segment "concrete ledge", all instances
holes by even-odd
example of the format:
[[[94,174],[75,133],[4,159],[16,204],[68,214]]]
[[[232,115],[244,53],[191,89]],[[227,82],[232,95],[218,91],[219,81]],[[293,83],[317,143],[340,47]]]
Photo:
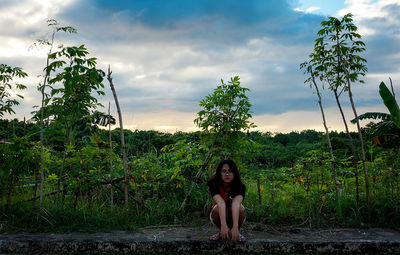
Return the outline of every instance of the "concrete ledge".
[[[400,254],[400,232],[380,229],[366,230],[343,229],[339,230],[320,230],[298,229],[286,231],[258,231],[242,230],[248,240],[242,244],[234,244],[222,241],[209,241],[208,237],[216,231],[211,228],[171,227],[167,228],[149,228],[138,231],[115,231],[108,233],[79,233],[57,234],[33,234],[29,233],[9,234],[0,234],[0,254],[177,254],[209,254],[215,253],[236,254]]]

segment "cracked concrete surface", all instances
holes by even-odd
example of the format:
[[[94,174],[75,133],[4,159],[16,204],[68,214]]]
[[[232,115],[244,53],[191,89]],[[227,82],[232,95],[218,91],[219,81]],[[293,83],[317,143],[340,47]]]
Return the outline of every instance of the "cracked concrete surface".
[[[32,233],[0,234],[0,254],[211,254],[221,253],[228,254],[400,254],[400,231],[381,229],[317,229],[295,228],[277,229],[254,224],[245,226],[241,232],[247,239],[246,243],[237,244],[221,241],[208,241],[209,236],[217,232],[210,224],[196,228],[187,226],[146,227],[136,231],[117,231],[97,233],[67,233],[63,234],[45,233]]]

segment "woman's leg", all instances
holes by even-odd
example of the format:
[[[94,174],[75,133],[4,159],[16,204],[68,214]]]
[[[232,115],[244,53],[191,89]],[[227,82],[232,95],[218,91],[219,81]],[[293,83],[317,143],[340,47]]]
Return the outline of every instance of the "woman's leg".
[[[219,210],[218,205],[215,205],[214,208],[212,208],[210,215],[210,219],[213,224],[220,230],[221,226],[221,221],[219,215]]]
[[[210,219],[215,226],[219,229],[221,228],[221,221],[219,215],[218,205],[215,205],[214,208],[212,208],[210,215]],[[238,225],[239,229],[240,229],[244,222],[246,217],[246,213],[245,209],[243,205],[241,205],[239,211],[239,220]],[[228,227],[231,228],[232,226],[232,216],[231,207],[226,209],[227,223]]]
[[[241,203],[239,211],[239,217],[238,228],[240,229],[244,222],[246,218],[246,212],[245,208]]]

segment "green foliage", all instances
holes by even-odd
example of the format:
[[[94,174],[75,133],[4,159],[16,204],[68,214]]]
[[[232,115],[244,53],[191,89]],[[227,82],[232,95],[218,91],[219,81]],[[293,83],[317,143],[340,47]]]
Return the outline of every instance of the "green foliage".
[[[105,73],[101,70],[96,68],[96,58],[87,58],[88,52],[84,45],[77,47],[63,47],[60,51],[49,54],[50,64],[44,69],[49,77],[48,83],[51,88],[51,97],[45,100],[48,109],[46,111],[48,117],[52,116],[54,120],[63,124],[66,128],[66,142],[75,142],[76,133],[79,126],[78,122],[84,118],[92,119],[101,117],[98,114],[90,117],[92,111],[98,106],[102,106],[97,99],[92,93],[100,95],[105,95],[101,89],[105,86],[102,83]],[[52,77],[50,74],[59,70],[62,69]],[[108,117],[103,114],[103,118]]]
[[[368,112],[363,114],[362,114],[358,116],[359,121],[360,120],[369,119],[373,119],[387,120],[391,120],[392,118],[393,117],[389,114],[377,112]],[[356,119],[355,118],[351,120],[351,123],[355,124],[356,123]]]
[[[11,203],[11,197],[15,187],[21,184],[24,185],[23,181],[25,177],[34,177],[29,179],[34,179],[38,171],[38,164],[40,157],[40,149],[38,144],[34,142],[30,142],[27,137],[14,137],[8,142],[0,145],[0,166],[0,193],[7,194],[7,204]],[[45,160],[50,160],[47,156]]]
[[[213,94],[209,94],[205,99],[201,100],[199,105],[205,109],[198,112],[198,117],[194,121],[201,129],[207,131],[225,133],[225,132],[234,131],[247,130],[256,126],[248,120],[252,117],[250,110],[251,105],[245,93],[250,90],[240,86],[239,76],[234,76],[226,85],[221,78],[221,84],[215,88]]]
[[[110,158],[110,153],[108,148],[99,148],[94,141],[91,143],[78,150],[74,149],[71,145],[67,150],[67,156],[65,162],[66,175],[63,179],[65,183],[65,186],[74,191],[78,190],[82,190],[86,191],[100,186],[102,181],[108,180],[112,177],[121,177],[121,163],[116,155],[113,155],[113,164],[114,168],[112,173],[110,173],[110,166],[109,162]]]
[[[234,159],[239,166],[241,166],[244,146],[249,148],[248,137],[243,135],[240,131],[249,131],[249,129],[257,126],[249,120],[252,116],[250,111],[251,105],[246,93],[250,89],[241,87],[239,77],[235,75],[226,85],[221,78],[221,84],[214,89],[213,93],[206,96],[206,98],[201,100],[199,105],[204,109],[198,112],[198,117],[194,121],[205,133],[203,137],[203,143],[210,147],[210,155],[212,155],[211,164],[215,165],[222,159],[230,158]]]
[[[50,193],[57,190],[57,181],[61,179],[62,187],[65,192],[65,199],[58,199],[58,195],[45,197],[43,209],[36,208],[37,202],[23,202],[36,196],[34,182],[37,171],[40,152],[38,144],[27,141],[33,137],[13,140],[14,144],[2,144],[2,155],[15,155],[0,157],[2,174],[0,187],[3,195],[0,204],[1,223],[6,231],[26,230],[33,231],[92,231],[118,229],[131,229],[147,225],[162,224],[193,223],[193,217],[200,218],[203,207],[209,198],[205,181],[214,170],[213,166],[207,168],[196,182],[194,177],[204,158],[209,146],[192,134],[178,134],[170,135],[154,132],[127,132],[131,135],[137,134],[134,140],[140,144],[165,144],[176,139],[179,140],[159,150],[155,148],[131,156],[128,164],[131,200],[127,210],[121,208],[124,203],[121,160],[118,156],[118,145],[114,142],[113,163],[113,172],[109,168],[109,145],[98,137],[92,136],[90,142],[81,148],[68,146],[63,176],[58,176],[62,161],[62,154],[52,150],[45,150],[46,171],[45,192]],[[329,170],[331,162],[326,152],[324,137],[321,133],[310,130],[283,134],[275,138],[272,134],[256,132],[242,133],[232,140],[237,141],[243,140],[238,148],[239,154],[234,153],[229,156],[237,156],[242,177],[247,187],[247,192],[244,204],[248,211],[248,220],[271,224],[319,226],[363,226],[360,224],[371,224],[375,226],[386,226],[400,221],[395,213],[398,208],[397,202],[400,182],[398,170],[400,163],[397,150],[375,147],[369,143],[368,166],[371,178],[373,221],[369,222],[367,214],[361,209],[366,207],[366,201],[361,200],[358,209],[354,203],[355,183],[352,161],[341,141],[346,138],[346,134],[332,132],[331,136],[338,140],[335,151],[341,192],[340,199],[344,216],[340,221],[336,216],[336,206],[335,185],[332,174]],[[14,180],[14,190],[9,208],[5,207],[10,179],[10,169],[18,169],[14,176],[20,178]],[[184,211],[178,212],[180,203],[193,183],[195,188]],[[110,208],[110,189],[109,182],[113,179],[114,208]],[[260,179],[262,204],[258,204],[257,179]],[[75,218],[80,220],[70,225],[68,219]],[[366,192],[362,188],[362,179],[359,187],[361,193]],[[233,146],[228,140],[227,146]]]
[[[8,140],[15,136],[20,137],[27,135],[30,137],[30,140],[37,141],[38,133],[38,128],[39,128],[37,124],[32,122],[33,121],[19,121],[16,118],[11,120],[4,119],[0,119],[0,140]]]
[[[379,92],[383,101],[385,105],[389,111],[392,117],[394,123],[399,129],[400,127],[400,112],[399,107],[395,99],[395,98],[384,83],[385,82],[381,82],[381,84],[379,86]]]
[[[145,154],[140,157],[133,158],[129,165],[129,174],[131,177],[131,185],[132,189],[140,192],[143,201],[152,198],[157,198],[174,196],[178,201],[185,195],[185,188],[188,188],[193,181],[196,173],[198,169],[204,161],[204,153],[208,148],[197,143],[188,142],[184,139],[176,143],[164,147],[159,155],[152,153]]]
[[[365,51],[365,44],[361,39],[361,35],[357,33],[357,27],[353,24],[352,14],[346,14],[343,18],[339,19],[335,17],[329,17],[329,19],[321,22],[321,28],[318,32],[318,37],[315,41],[314,50],[310,55],[310,63],[313,67],[315,77],[318,77],[328,83],[330,90],[336,90],[343,86],[345,91],[349,90],[346,83],[357,81],[361,83],[365,83],[361,78],[368,71],[365,65],[366,60],[359,55],[361,53]]]
[[[379,145],[383,143],[389,144],[393,146],[399,146],[400,128],[400,112],[399,107],[396,100],[394,96],[387,87],[384,82],[381,82],[379,86],[379,93],[382,99],[390,114],[377,112],[368,112],[358,116],[358,119],[381,119],[381,122],[369,128],[373,130],[369,132],[371,138],[375,139],[375,143]],[[354,119],[350,122],[355,123],[357,119]]]
[[[19,90],[27,89],[25,85],[18,83],[13,83],[13,78],[23,78],[27,76],[27,74],[21,70],[23,69],[19,67],[12,67],[8,65],[4,64],[0,64],[0,117],[3,117],[4,113],[13,114],[15,112],[12,106],[19,105],[19,102],[15,99],[12,98],[12,94],[14,87]],[[23,99],[23,96],[19,94],[14,94],[18,97]]]

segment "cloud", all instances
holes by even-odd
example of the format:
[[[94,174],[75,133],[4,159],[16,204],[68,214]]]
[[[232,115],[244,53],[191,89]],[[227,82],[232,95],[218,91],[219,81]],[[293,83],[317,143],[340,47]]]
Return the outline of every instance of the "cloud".
[[[302,110],[294,110],[277,115],[268,114],[256,115],[254,116],[253,121],[257,126],[254,130],[286,133],[293,131],[300,131],[308,129],[313,129],[318,131],[325,132],[320,111],[316,109],[315,111],[310,110],[306,111]],[[337,107],[325,107],[324,110],[329,131],[340,131],[344,130],[344,125],[339,111]],[[358,107],[358,114],[374,111],[383,112],[388,112],[382,103],[368,107]],[[350,131],[357,131],[357,126],[348,122],[354,118],[354,116],[350,107],[344,107],[343,110],[345,113],[346,118]],[[360,123],[364,125],[370,122],[370,120],[364,120]]]
[[[56,18],[62,25],[71,25],[78,29],[79,35],[57,34],[57,44],[85,44],[92,56],[98,58],[98,67],[104,70],[111,66],[114,82],[127,125],[141,129],[153,128],[169,130],[194,128],[193,119],[199,108],[198,103],[218,85],[221,78],[225,80],[239,74],[243,86],[251,89],[249,96],[254,114],[261,127],[274,128],[265,121],[271,118],[278,128],[296,129],[305,128],[318,115],[315,96],[304,82],[305,78],[298,65],[306,60],[313,47],[316,34],[324,17],[315,13],[318,7],[310,7],[301,12],[293,10],[295,5],[293,1],[270,1],[256,0],[246,1],[210,0],[188,1],[181,0],[161,1],[152,0],[118,1],[93,0],[85,1],[47,1],[25,0],[13,3],[0,5],[0,17],[1,25],[0,57],[9,64],[21,66],[31,75],[26,81],[31,87],[25,94],[27,100],[17,109],[18,114],[28,116],[33,104],[39,104],[40,95],[35,88],[40,79],[35,76],[41,74],[45,63],[46,50],[26,50],[36,39],[50,36],[45,22],[46,18]],[[399,25],[398,5],[395,1],[381,0],[376,2],[362,1],[346,1],[348,7],[338,14],[354,11],[354,18],[361,31],[367,31],[363,38],[367,44],[366,56],[370,73],[366,77],[366,85],[354,85],[355,99],[358,107],[374,107],[380,104],[377,88],[379,82],[389,75],[395,80],[400,80],[399,45],[398,31]],[[328,108],[335,108],[335,100],[327,90],[324,94],[324,102]],[[105,80],[106,97],[100,99],[105,106],[114,100]],[[343,97],[343,103],[348,108],[347,97]],[[295,122],[295,116],[304,116]]]
[[[400,48],[400,4],[398,0],[385,0],[375,1],[365,0],[361,1],[347,0],[346,3],[348,7],[338,12],[339,17],[349,13],[353,13],[355,22],[359,29],[359,33],[363,36],[363,39],[366,43],[366,48],[365,57],[368,62],[368,68],[370,73],[381,73],[388,76],[392,76],[399,72],[400,60],[399,56]]]
[[[345,0],[348,7],[343,9],[338,12],[338,16],[342,16],[348,13],[352,13],[354,16],[354,18],[358,23],[359,32],[365,37],[376,36],[380,34],[389,34],[393,35],[398,39],[400,39],[400,28],[399,30],[400,22],[400,3],[396,0],[382,0],[378,1],[364,0],[360,1],[350,0]],[[389,30],[380,30],[383,28],[387,29]]]
[[[299,8],[295,8],[294,11],[298,12],[311,13],[321,9],[321,8],[316,6],[312,6],[308,8],[304,10],[303,10]]]
[[[179,111],[170,110],[148,111],[145,112],[141,111],[137,111],[133,110],[127,113],[123,114],[124,123],[124,127],[133,130],[137,129],[140,130],[158,130],[158,131],[174,133],[174,132],[179,131],[190,132],[199,130],[192,121],[196,118],[196,113],[187,113]],[[116,114],[115,109],[114,112]]]

